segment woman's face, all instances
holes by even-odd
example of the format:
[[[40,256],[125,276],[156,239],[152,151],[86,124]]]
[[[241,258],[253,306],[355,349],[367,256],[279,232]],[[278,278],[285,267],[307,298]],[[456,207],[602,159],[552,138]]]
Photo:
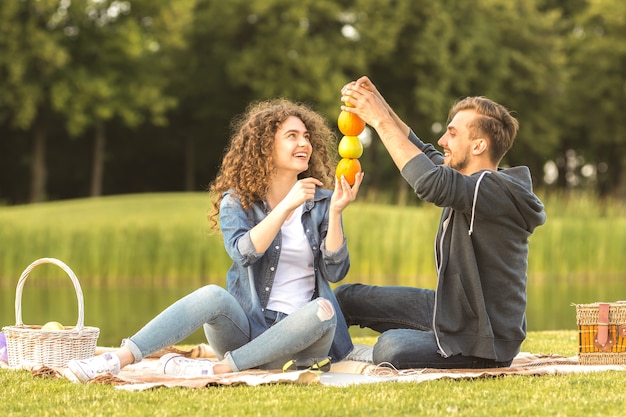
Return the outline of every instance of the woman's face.
[[[310,140],[310,135],[305,125],[298,117],[290,116],[280,126],[275,135],[273,154],[274,165],[277,172],[293,172],[295,176],[307,170],[312,151],[312,146]]]

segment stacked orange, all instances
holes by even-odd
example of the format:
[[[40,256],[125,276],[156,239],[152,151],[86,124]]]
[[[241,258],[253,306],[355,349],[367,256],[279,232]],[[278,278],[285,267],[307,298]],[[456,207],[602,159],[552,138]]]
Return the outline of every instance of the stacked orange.
[[[365,123],[358,115],[342,110],[338,118],[338,127],[343,136],[338,145],[338,152],[342,159],[339,162],[336,168],[336,175],[339,180],[343,175],[350,185],[354,185],[356,176],[361,170],[361,166],[359,160],[363,152],[363,147],[358,136],[365,129]]]

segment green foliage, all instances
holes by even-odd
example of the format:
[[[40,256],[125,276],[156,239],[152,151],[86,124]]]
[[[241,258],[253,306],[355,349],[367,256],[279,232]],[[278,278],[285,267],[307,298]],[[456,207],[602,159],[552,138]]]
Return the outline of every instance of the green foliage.
[[[25,130],[31,127],[41,109],[50,107],[49,90],[61,72],[66,69],[70,61],[69,53],[60,44],[63,34],[58,31],[48,30],[48,20],[58,5],[58,1],[52,0],[43,1],[10,1],[0,3],[0,72],[2,81],[0,81],[0,120],[7,121],[14,127]]]
[[[14,186],[5,172],[0,179],[0,197],[19,201],[14,189],[39,189],[40,199],[62,195],[82,197],[87,186],[75,188],[59,179],[65,163],[50,155],[69,135],[81,141],[91,140],[94,128],[102,132],[101,150],[90,163],[96,173],[120,163],[131,151],[136,159],[143,155],[129,142],[153,139],[155,154],[180,158],[186,190],[196,190],[215,174],[228,136],[229,121],[253,100],[282,96],[311,104],[333,122],[339,112],[339,89],[347,82],[367,73],[394,107],[422,139],[435,142],[446,122],[447,110],[453,101],[465,95],[487,95],[512,109],[522,122],[517,144],[504,161],[509,165],[528,164],[539,186],[544,162],[555,161],[561,171],[558,187],[577,187],[578,182],[565,180],[569,168],[563,162],[565,153],[573,149],[598,171],[587,183],[600,186],[600,196],[623,195],[626,179],[624,143],[626,128],[621,112],[624,107],[624,4],[617,0],[537,0],[519,1],[497,0],[301,0],[172,0],[100,1],[18,0],[0,2],[0,135],[4,138],[37,138],[32,149],[3,142],[0,150],[3,166],[31,164],[31,174],[11,177],[21,184]],[[407,190],[392,163],[375,139],[363,158],[369,184],[377,192],[396,193],[400,199]],[[159,169],[156,157],[150,171],[160,171],[160,178],[139,177],[131,191],[172,189],[168,180],[171,171]],[[99,181],[109,185],[109,193],[127,192],[124,184],[114,183],[110,169]],[[78,144],[65,149],[73,159],[85,159],[86,145]],[[97,177],[88,170],[76,174],[84,178]],[[105,134],[116,139],[104,145]],[[136,173],[125,167],[125,177]]]
[[[297,2],[278,0],[270,2],[264,0],[246,1],[233,2],[239,9],[239,26],[235,38],[241,43],[231,50],[227,59],[228,75],[235,87],[246,87],[257,99],[281,96],[314,104],[319,110],[333,118],[339,113],[339,91],[342,86],[365,71],[368,60],[384,56],[394,47],[399,25],[388,25],[389,21],[399,21],[407,7],[401,4],[388,7],[394,3],[387,0],[357,1],[349,5],[330,0],[309,0]]]
[[[154,33],[154,26],[166,28],[172,24],[160,25],[159,16],[150,14],[160,12],[158,7],[142,8],[142,2],[97,2],[72,2],[67,8],[59,7],[59,18],[55,20],[54,28],[68,34],[62,42],[72,59],[71,65],[63,73],[63,77],[51,89],[53,108],[66,117],[68,133],[78,135],[91,126],[118,116],[127,126],[136,127],[144,121],[145,113],[149,115],[153,124],[162,125],[166,122],[165,113],[177,103],[174,97],[163,95],[167,80],[164,72],[167,67],[160,65],[160,57],[169,51],[161,45],[162,33]],[[184,23],[188,20],[171,9],[172,15],[167,17],[168,21]],[[162,8],[167,5],[167,0],[156,3]],[[174,33],[180,30],[175,26]]]
[[[601,172],[600,191],[605,195],[616,177],[622,182],[621,195],[623,195],[623,183],[621,179],[626,178],[626,155],[617,149],[623,149],[626,136],[626,126],[622,112],[626,106],[626,83],[625,72],[626,52],[626,27],[624,19],[626,15],[626,5],[622,2],[603,0],[589,1],[589,7],[574,20],[574,26],[566,39],[571,56],[569,73],[570,79],[568,94],[568,119],[565,124],[568,133],[567,146],[578,151],[588,161],[610,167]]]

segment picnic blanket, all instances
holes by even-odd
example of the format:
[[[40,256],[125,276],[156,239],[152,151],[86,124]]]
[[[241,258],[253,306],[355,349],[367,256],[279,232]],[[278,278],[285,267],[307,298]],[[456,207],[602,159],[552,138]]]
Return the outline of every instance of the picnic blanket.
[[[576,356],[568,357],[521,352],[514,360],[510,367],[483,369],[412,369],[396,370],[391,365],[348,360],[333,363],[329,372],[323,373],[308,370],[288,372],[257,370],[250,370],[228,374],[193,378],[175,377],[162,374],[159,369],[159,359],[163,354],[174,352],[193,358],[216,358],[209,345],[197,345],[192,350],[181,350],[171,347],[158,352],[139,363],[127,366],[117,375],[108,375],[97,377],[88,383],[110,384],[121,390],[140,391],[149,389],[173,387],[202,388],[213,386],[223,386],[277,384],[317,384],[333,386],[347,386],[355,384],[392,382],[423,382],[441,378],[470,379],[511,375],[527,375],[534,376],[609,371],[625,371],[626,365],[580,365]],[[36,376],[51,377],[61,377],[76,381],[74,375],[66,368],[54,369],[42,366],[30,368],[31,373]],[[96,354],[102,353],[112,348],[98,348]]]

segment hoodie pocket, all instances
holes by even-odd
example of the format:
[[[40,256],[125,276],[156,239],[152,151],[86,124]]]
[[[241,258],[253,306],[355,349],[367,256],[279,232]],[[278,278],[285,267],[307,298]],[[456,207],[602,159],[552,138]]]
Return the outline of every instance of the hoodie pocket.
[[[442,301],[441,312],[438,314],[441,319],[441,329],[450,332],[463,332],[472,331],[475,326],[474,324],[477,316],[469,300],[462,278],[461,274],[454,274],[446,277]]]

